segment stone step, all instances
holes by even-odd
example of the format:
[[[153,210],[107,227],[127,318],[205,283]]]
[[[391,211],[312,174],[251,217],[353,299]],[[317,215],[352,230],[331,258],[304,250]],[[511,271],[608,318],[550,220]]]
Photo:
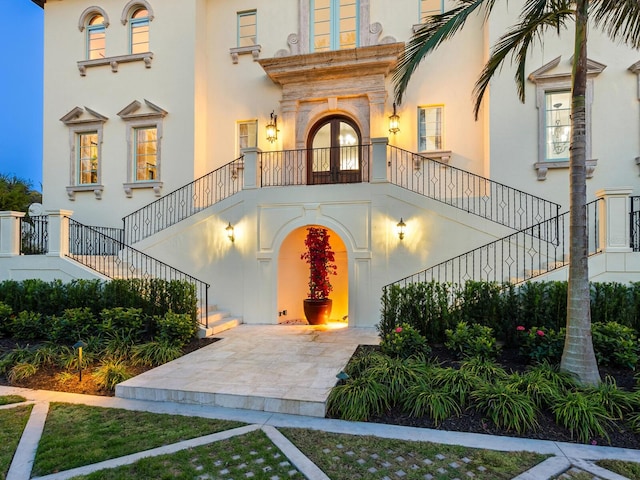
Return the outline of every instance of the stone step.
[[[207,308],[207,321],[208,327],[200,326],[198,333],[198,338],[203,338],[214,335],[238,326],[243,323],[242,318],[237,316],[231,316],[229,312],[221,310],[220,311],[216,305],[209,305]]]
[[[223,388],[218,392],[210,392],[194,391],[181,388],[171,388],[136,386],[130,386],[121,384],[116,386],[116,397],[123,398],[150,401],[162,401],[230,408],[251,410],[317,417],[325,417],[326,411],[326,396],[320,396],[323,400],[318,400],[295,398],[286,398],[286,396],[264,396],[258,393],[247,392],[246,394],[224,392]]]

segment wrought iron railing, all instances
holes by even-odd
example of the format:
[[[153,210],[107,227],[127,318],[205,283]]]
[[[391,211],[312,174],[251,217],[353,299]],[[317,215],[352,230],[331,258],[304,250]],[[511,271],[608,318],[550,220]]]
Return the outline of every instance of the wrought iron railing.
[[[370,177],[370,145],[348,145],[348,146],[266,152],[259,152],[259,163],[261,170],[261,187],[315,184],[351,183],[368,182]]]
[[[388,146],[388,165],[390,182],[401,187],[519,231],[560,215],[560,205],[489,179],[451,166],[423,155],[410,152],[393,146]]]
[[[209,284],[168,265],[105,234],[93,228],[69,219],[70,228],[69,249],[68,257],[110,278],[119,279],[159,279],[167,281],[184,281],[194,286],[198,300],[198,310],[199,320],[202,325],[208,328],[207,312]]]
[[[630,211],[630,246],[634,252],[640,252],[640,196],[632,196],[630,202],[631,200]]]
[[[48,215],[40,216],[26,216],[22,218],[20,226],[21,238],[20,253],[24,255],[38,255],[48,253]]]
[[[222,200],[229,197],[242,189],[244,165],[242,156],[233,161],[201,177],[128,215],[123,218],[125,243],[133,244],[181,221]]]
[[[383,287],[385,294],[392,285],[403,286],[414,283],[437,281],[461,285],[469,281],[475,281],[519,283],[550,272],[568,264],[569,244],[567,237],[568,230],[569,212],[565,212],[558,217],[550,219],[480,247],[392,283]],[[587,204],[587,218],[589,245],[588,254],[592,255],[600,252],[598,229],[599,229],[598,204],[603,199],[599,199]],[[545,239],[556,239],[549,242]]]

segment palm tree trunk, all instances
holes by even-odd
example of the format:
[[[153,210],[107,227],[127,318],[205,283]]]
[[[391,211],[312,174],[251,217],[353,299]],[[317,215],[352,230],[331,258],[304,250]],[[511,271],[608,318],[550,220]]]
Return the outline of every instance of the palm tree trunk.
[[[591,332],[590,301],[588,266],[588,243],[586,213],[586,105],[588,0],[577,0],[576,5],[576,17],[575,48],[573,64],[572,107],[571,106],[572,134],[570,156],[570,215],[569,238],[569,274],[567,308],[566,338],[561,363],[561,369],[574,375],[582,385],[598,385],[600,378],[593,348]]]

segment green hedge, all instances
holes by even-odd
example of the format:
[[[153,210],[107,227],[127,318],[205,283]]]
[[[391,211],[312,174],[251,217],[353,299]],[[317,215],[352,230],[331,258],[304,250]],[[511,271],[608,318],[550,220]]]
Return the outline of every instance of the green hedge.
[[[141,308],[144,315],[162,315],[168,311],[181,314],[189,314],[195,321],[197,313],[197,299],[195,287],[187,282],[175,280],[171,281],[156,279],[137,279],[125,280],[115,279],[110,281],[90,280],[74,280],[68,283],[57,280],[50,282],[34,279],[19,282],[11,280],[0,282],[0,301],[10,307],[14,313],[25,311],[36,312],[44,316],[61,316],[67,309],[88,308],[96,317],[103,310],[117,307],[132,308]]]
[[[391,286],[383,293],[381,318],[378,328],[381,335],[388,335],[398,324],[409,323],[431,342],[444,343],[446,329],[453,329],[460,321],[488,326],[494,330],[497,338],[509,344],[515,343],[516,327],[523,326],[528,329],[533,326],[559,331],[566,324],[567,294],[567,282],[530,282],[519,285],[469,281],[462,286],[448,283],[442,284],[434,282],[410,284],[404,287]],[[591,314],[593,323],[616,322],[640,332],[640,282],[626,284],[614,283],[591,283]]]

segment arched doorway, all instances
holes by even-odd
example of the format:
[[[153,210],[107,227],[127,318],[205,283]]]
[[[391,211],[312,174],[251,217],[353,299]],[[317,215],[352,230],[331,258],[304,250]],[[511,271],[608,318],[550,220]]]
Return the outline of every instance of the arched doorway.
[[[363,152],[361,134],[357,124],[345,116],[337,115],[322,119],[311,128],[307,143],[308,154],[307,159],[308,184],[356,183],[362,181],[362,156]]]
[[[305,249],[304,241],[307,233],[307,225],[293,230],[283,241],[278,253],[277,307],[279,314],[278,321],[282,323],[305,318],[303,310],[303,300],[307,298],[309,275],[308,265],[300,258]],[[337,267],[337,275],[331,277],[331,283],[333,287],[330,297],[333,301],[331,320],[346,320],[349,312],[349,278],[348,255],[346,245],[337,233],[327,227],[330,236],[329,242],[334,253]],[[286,311],[286,315],[281,314]]]

